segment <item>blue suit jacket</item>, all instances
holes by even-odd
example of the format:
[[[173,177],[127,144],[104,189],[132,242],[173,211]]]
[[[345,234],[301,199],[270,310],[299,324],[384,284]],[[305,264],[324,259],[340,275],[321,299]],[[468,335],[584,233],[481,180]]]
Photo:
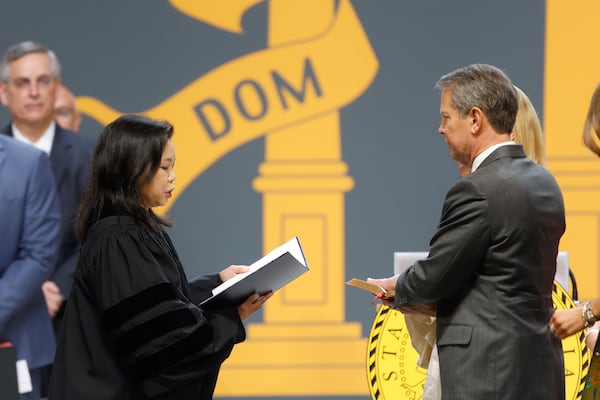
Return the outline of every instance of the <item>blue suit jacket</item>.
[[[0,340],[9,340],[15,345],[18,359],[26,359],[30,368],[37,368],[51,363],[54,357],[55,343],[52,325],[41,289],[41,284],[50,276],[53,271],[59,232],[60,211],[49,159],[44,153],[28,145],[20,143],[12,139],[0,134],[0,224],[2,232],[0,243]]]
[[[61,212],[61,229],[59,250],[54,272],[50,279],[56,283],[65,298],[69,295],[73,280],[73,276],[76,266],[80,245],[74,231],[74,220],[89,174],[92,157],[96,141],[84,135],[75,133],[62,128],[57,123],[50,156],[50,159],[58,193]],[[12,136],[11,124],[2,131],[7,135]]]

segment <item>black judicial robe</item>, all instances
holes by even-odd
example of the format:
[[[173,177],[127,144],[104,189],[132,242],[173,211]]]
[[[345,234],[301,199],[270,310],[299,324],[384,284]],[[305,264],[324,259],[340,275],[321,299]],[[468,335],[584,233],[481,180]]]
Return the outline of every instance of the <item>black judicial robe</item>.
[[[200,309],[197,305],[221,281],[218,274],[204,276],[188,282],[171,242],[165,233],[158,233],[143,225],[137,224],[129,217],[110,216],[99,221],[92,226],[82,247],[72,291],[68,301],[51,377],[49,400],[176,399],[211,400],[221,363],[229,356],[234,344],[245,340],[245,330],[236,307],[212,312]]]

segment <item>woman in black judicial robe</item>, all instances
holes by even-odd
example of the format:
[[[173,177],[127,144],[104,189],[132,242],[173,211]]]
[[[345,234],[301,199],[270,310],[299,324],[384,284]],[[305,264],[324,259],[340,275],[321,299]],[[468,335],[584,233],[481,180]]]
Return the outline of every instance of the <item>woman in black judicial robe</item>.
[[[170,124],[135,115],[124,115],[106,126],[100,137],[95,151],[90,179],[76,219],[76,230],[83,243],[53,367],[49,393],[49,400],[178,399],[212,399],[220,365],[229,355],[234,345],[246,339],[243,321],[258,309],[270,296],[254,295],[238,307],[209,312],[196,305],[209,296],[212,288],[238,273],[248,271],[246,266],[231,266],[218,273],[204,276],[188,282],[175,250],[164,228],[170,223],[152,212],[151,207],[166,205],[174,189],[175,150],[171,138],[174,130]]]

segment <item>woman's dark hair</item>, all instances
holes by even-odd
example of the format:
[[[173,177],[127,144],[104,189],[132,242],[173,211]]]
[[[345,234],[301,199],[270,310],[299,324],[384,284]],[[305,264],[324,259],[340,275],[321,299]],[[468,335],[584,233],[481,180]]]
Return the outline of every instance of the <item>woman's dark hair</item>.
[[[139,191],[140,187],[151,180],[159,167],[164,147],[173,134],[173,126],[165,121],[154,120],[144,116],[130,114],[119,117],[104,128],[98,140],[93,157],[90,176],[75,220],[75,231],[80,240],[84,240],[90,227],[102,217],[110,215],[130,216],[137,222],[144,223],[158,232],[165,226],[170,226],[169,221],[156,215],[152,211],[143,207]]]

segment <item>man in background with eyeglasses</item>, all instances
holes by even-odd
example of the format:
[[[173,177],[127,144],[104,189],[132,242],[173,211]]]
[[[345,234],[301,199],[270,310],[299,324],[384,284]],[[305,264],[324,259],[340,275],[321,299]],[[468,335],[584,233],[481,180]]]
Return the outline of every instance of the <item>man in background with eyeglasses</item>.
[[[89,167],[94,147],[95,140],[81,134],[76,135],[57,124],[54,119],[56,92],[61,83],[61,66],[55,53],[44,45],[26,40],[8,48],[0,61],[0,101],[10,112],[12,121],[0,132],[41,150],[49,156],[59,199],[61,215],[58,251],[55,258],[54,270],[42,287],[49,315],[53,318],[55,335],[59,333],[61,316],[65,300],[70,292],[80,244],[74,233],[73,221],[89,174]],[[50,364],[53,360],[39,359],[38,354],[24,354],[31,364],[30,368]],[[45,332],[24,332],[23,335],[43,335]],[[51,343],[54,347],[54,335],[50,331]],[[18,291],[20,287],[16,286],[10,290]]]

